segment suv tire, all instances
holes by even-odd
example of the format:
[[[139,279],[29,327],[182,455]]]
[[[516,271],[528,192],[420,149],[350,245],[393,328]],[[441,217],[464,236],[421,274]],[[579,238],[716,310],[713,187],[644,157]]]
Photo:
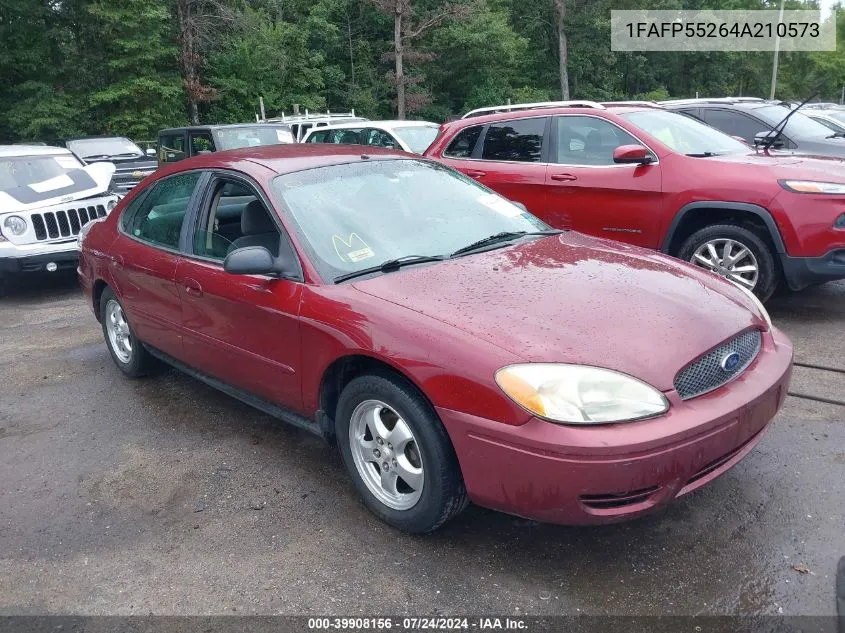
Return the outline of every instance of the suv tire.
[[[130,377],[140,377],[146,375],[155,364],[155,360],[135,336],[126,319],[123,307],[112,290],[106,287],[100,298],[100,319],[107,347],[113,360],[123,373]]]
[[[778,284],[778,273],[774,255],[768,245],[753,231],[734,224],[721,224],[706,227],[695,232],[683,243],[677,254],[678,258],[682,259],[700,267],[708,269],[753,291],[761,301],[765,301],[772,295]],[[747,283],[740,283],[736,278],[743,278]],[[753,278],[753,288],[747,285]]]
[[[462,511],[467,505],[467,495],[454,449],[442,424],[430,405],[410,385],[399,379],[385,375],[365,375],[352,380],[341,393],[335,417],[337,439],[343,461],[366,507],[380,519],[399,530],[410,533],[427,533],[433,531]]]

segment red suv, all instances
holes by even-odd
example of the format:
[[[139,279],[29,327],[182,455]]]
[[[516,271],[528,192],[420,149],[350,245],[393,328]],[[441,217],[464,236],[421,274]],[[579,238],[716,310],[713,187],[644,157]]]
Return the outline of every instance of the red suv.
[[[572,229],[662,251],[708,269],[752,290],[762,299],[768,298],[782,280],[794,291],[818,283],[845,278],[845,167],[841,160],[761,152],[709,126],[655,105],[634,103],[560,102],[487,108],[469,113],[462,119],[445,125],[425,155],[441,161],[519,203],[554,227]]]

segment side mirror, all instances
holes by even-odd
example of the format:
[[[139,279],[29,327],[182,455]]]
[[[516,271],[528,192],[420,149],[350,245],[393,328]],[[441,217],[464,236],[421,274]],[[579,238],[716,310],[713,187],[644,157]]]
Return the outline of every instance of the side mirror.
[[[777,132],[771,131],[762,131],[764,132],[757,133],[754,138],[754,144],[758,146],[765,146],[776,133]],[[777,148],[784,148],[784,143],[782,137],[776,140],[770,147]]]
[[[267,249],[261,246],[249,246],[234,250],[227,255],[223,265],[226,272],[233,274],[276,274],[279,270],[275,259]]]
[[[638,164],[645,165],[654,162],[654,157],[645,146],[635,144],[623,145],[616,148],[613,153],[613,162],[619,164]]]
[[[148,148],[145,152],[147,156],[153,157],[157,155],[157,152],[155,148]]]

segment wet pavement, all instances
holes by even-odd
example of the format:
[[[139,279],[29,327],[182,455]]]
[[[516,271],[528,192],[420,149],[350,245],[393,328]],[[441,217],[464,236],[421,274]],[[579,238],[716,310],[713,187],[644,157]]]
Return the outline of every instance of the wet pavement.
[[[335,452],[313,436],[288,427],[173,370],[137,382],[126,379],[111,363],[98,325],[70,278],[50,281],[0,300],[0,613],[125,614],[500,614],[659,614],[834,615],[836,563],[845,552],[845,407],[819,400],[845,401],[845,374],[816,368],[845,369],[845,282],[778,296],[769,304],[773,319],[794,341],[798,366],[788,402],[758,447],[728,474],[655,515],[622,525],[582,528],[544,525],[473,507],[431,537],[407,537],[378,522],[360,505]]]

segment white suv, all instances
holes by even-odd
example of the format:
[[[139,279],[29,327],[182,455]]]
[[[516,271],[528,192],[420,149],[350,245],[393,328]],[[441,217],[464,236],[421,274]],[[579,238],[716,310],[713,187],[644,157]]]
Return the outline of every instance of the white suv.
[[[67,149],[47,146],[12,145],[0,147],[0,296],[7,281],[14,275],[71,268],[75,268],[77,261],[77,236],[85,224],[105,217],[116,205],[120,197],[110,191],[110,183],[116,167],[111,163],[95,163],[85,166]]]
[[[359,144],[397,149],[413,153],[422,154],[437,136],[440,126],[435,123],[423,121],[391,120],[387,121],[371,121],[352,123],[337,123],[318,128],[312,128],[303,139],[303,143]]]

